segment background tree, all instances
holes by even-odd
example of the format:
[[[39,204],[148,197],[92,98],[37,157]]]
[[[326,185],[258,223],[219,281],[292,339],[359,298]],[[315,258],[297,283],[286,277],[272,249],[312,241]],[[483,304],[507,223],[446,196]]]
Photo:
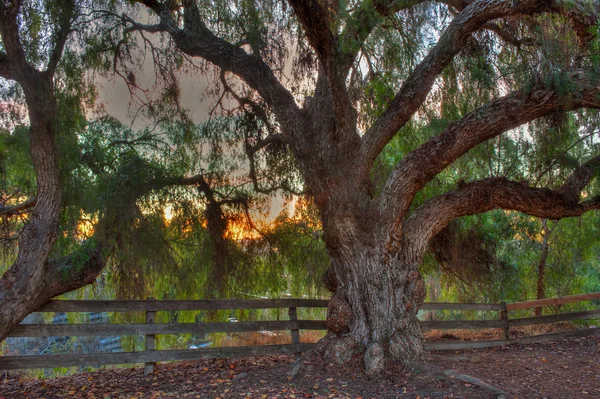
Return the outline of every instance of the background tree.
[[[321,346],[325,354],[337,353],[336,360],[345,361],[362,350],[368,373],[381,371],[386,359],[409,361],[422,355],[423,349],[416,313],[426,294],[418,268],[432,238],[456,218],[502,208],[550,219],[578,216],[598,206],[598,199],[591,193],[582,200],[581,193],[595,174],[597,157],[578,158],[578,164],[563,167],[565,182],[543,187],[540,182],[515,181],[504,177],[465,176],[469,181],[455,177],[456,186],[439,195],[426,195],[438,175],[472,149],[498,139],[499,135],[555,113],[579,111],[574,118],[578,128],[594,122],[597,113],[585,110],[599,107],[595,3],[583,1],[460,1],[336,2],[318,1],[260,2],[213,2],[210,7],[195,1],[138,1],[153,15],[150,24],[139,23],[131,16],[122,18],[124,38],[134,32],[163,35],[164,53],[174,50],[183,57],[205,60],[234,82],[219,85],[226,95],[250,111],[265,115],[275,130],[251,142],[255,149],[276,141],[286,143],[319,210],[327,247],[338,284],[330,305],[329,327],[334,337]],[[396,140],[404,154],[375,190],[374,165],[384,149]],[[292,79],[286,79],[286,60],[293,56]],[[454,93],[465,95],[460,105],[446,99]],[[288,49],[292,43],[297,51],[288,57]],[[335,320],[334,315],[350,316]]]
[[[8,81],[16,82],[28,110],[30,154],[37,181],[37,195],[22,202],[4,208],[5,213],[32,207],[27,223],[19,235],[19,245],[16,260],[0,280],[0,340],[28,313],[34,310],[55,295],[73,289],[71,282],[62,281],[66,274],[72,281],[85,280],[88,276],[69,262],[49,262],[49,255],[58,236],[58,227],[62,201],[59,163],[56,148],[58,132],[62,128],[69,131],[77,122],[76,113],[82,111],[83,104],[76,102],[74,108],[63,108],[64,103],[69,97],[69,90],[59,81],[69,63],[59,64],[65,53],[66,44],[80,9],[71,1],[47,2],[3,1],[0,5],[0,36],[2,40],[0,56],[0,76]]]
[[[304,251],[318,240],[309,238],[301,243],[303,232],[294,230],[294,225],[284,216],[277,225],[283,232],[260,229],[252,223],[251,215],[262,201],[264,207],[270,205],[268,196],[257,197],[250,189],[253,183],[246,170],[239,170],[234,150],[228,146],[226,136],[243,133],[233,119],[223,120],[196,127],[185,124],[166,123],[136,132],[110,117],[102,117],[74,134],[77,139],[63,157],[62,169],[69,171],[62,176],[64,198],[59,227],[61,233],[52,250],[52,257],[73,258],[80,270],[94,274],[88,281],[69,281],[71,290],[90,283],[104,270],[100,284],[93,290],[96,296],[124,298],[179,298],[186,297],[227,298],[251,295],[278,297],[287,291],[298,293],[307,287],[306,278],[293,280],[298,285],[288,284],[285,277],[301,270],[308,276],[321,266],[305,267],[317,258]],[[7,173],[6,186],[25,194],[28,187],[34,186],[35,175],[27,155],[28,140],[27,129],[18,129],[5,137],[3,142],[12,152],[3,157],[2,167]],[[15,217],[17,209],[5,214],[5,221],[10,224],[6,238],[18,235],[28,220]],[[87,251],[91,248],[101,248],[95,263],[90,263]],[[301,261],[290,256],[295,250],[302,254],[302,267],[295,267]],[[11,259],[10,246],[2,259],[6,262]],[[321,246],[317,245],[316,254],[323,254]],[[285,247],[295,240],[294,249]]]
[[[131,248],[135,234],[145,234],[146,239],[161,239],[144,214],[159,193],[175,186],[191,186],[207,200],[206,214],[212,214],[210,232],[217,256],[221,261],[227,242],[219,239],[227,222],[224,208],[237,205],[242,214],[247,214],[249,199],[241,192],[230,187],[226,196],[217,192],[224,184],[222,174],[189,174],[202,162],[211,162],[196,154],[191,158],[182,152],[184,147],[191,148],[198,143],[190,142],[188,133],[195,129],[182,114],[175,133],[166,126],[161,127],[168,140],[163,141],[149,129],[137,134],[108,119],[89,126],[85,121],[97,95],[88,71],[107,67],[98,56],[102,52],[90,27],[110,31],[116,3],[61,1],[6,1],[1,3],[0,34],[0,70],[7,107],[29,113],[18,121],[7,120],[11,126],[21,123],[30,127],[18,127],[9,133],[3,133],[3,185],[1,214],[4,228],[3,261],[13,263],[4,272],[0,281],[0,340],[29,313],[53,297],[92,283],[109,261],[119,264],[117,255]],[[152,116],[164,120],[178,112],[177,97],[170,88],[163,93],[162,101],[150,109]],[[86,217],[90,219],[94,234],[85,236],[78,227]],[[162,156],[173,160],[168,166],[156,161]],[[165,261],[168,251],[163,251],[158,259]],[[133,84],[133,75],[127,75],[128,83]],[[102,7],[102,13],[97,13],[94,7]],[[18,236],[18,245],[12,245]]]

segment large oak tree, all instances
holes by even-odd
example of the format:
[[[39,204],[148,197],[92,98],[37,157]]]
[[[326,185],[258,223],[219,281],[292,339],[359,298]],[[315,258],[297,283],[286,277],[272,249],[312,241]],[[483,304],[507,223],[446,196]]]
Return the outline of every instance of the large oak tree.
[[[327,317],[331,336],[321,348],[325,354],[341,362],[362,351],[368,373],[381,371],[387,359],[409,361],[423,355],[422,337],[416,314],[426,295],[419,266],[432,238],[454,219],[501,208],[549,219],[577,216],[600,206],[600,198],[591,193],[581,194],[594,176],[599,158],[583,159],[561,186],[545,187],[500,177],[459,181],[454,189],[424,200],[418,196],[438,175],[472,149],[511,130],[556,113],[600,107],[600,77],[597,61],[597,7],[593,2],[549,0],[396,0],[355,1],[293,0],[286,2],[224,2],[139,0],[152,16],[149,24],[136,22],[135,17],[122,17],[126,33],[163,34],[171,48],[189,60],[200,59],[220,70],[221,88],[246,111],[260,115],[268,133],[247,141],[248,155],[252,157],[274,142],[287,144],[303,176],[305,187],[319,209],[326,243],[335,277],[330,287],[335,290]],[[441,77],[460,60],[494,69],[497,88],[470,100],[471,107],[428,137],[413,137],[409,124],[426,121],[438,94],[448,92]],[[415,145],[401,157],[380,188],[376,186],[376,159],[393,140]],[[544,34],[566,24],[568,31],[563,39],[573,46],[562,62],[542,62]],[[393,41],[397,52],[407,54],[402,66],[384,50]],[[293,45],[297,50],[290,82],[285,61]],[[512,64],[521,65],[520,79],[500,76]],[[481,54],[486,40],[489,54],[508,51],[514,58]],[[469,85],[468,77],[457,75],[458,89]],[[395,91],[389,96],[379,94],[377,88]],[[369,89],[375,96],[364,96]]]

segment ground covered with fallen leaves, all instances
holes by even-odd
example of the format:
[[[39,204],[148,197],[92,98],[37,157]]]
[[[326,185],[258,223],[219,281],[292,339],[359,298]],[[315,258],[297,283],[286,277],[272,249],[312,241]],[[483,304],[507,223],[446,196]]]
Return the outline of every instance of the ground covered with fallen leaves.
[[[433,368],[407,370],[397,366],[391,368],[375,379],[366,378],[359,366],[340,368],[325,364],[313,364],[292,379],[288,375],[295,357],[289,356],[275,356],[240,359],[221,359],[163,364],[157,366],[155,374],[145,377],[142,368],[116,368],[49,379],[28,379],[16,374],[0,375],[0,398],[223,398],[366,398],[461,398],[465,399],[496,398],[500,395],[477,384],[477,380],[491,385],[507,392],[509,398],[573,398],[600,397],[600,336],[558,342],[455,352],[436,352],[429,355],[428,362]],[[474,377],[475,382],[462,379],[465,375]],[[443,373],[450,370],[454,373]]]
[[[474,350],[455,352],[439,352],[432,354],[433,362],[463,374],[474,376],[509,393],[509,397],[522,399],[537,398],[561,399],[565,398],[600,398],[600,336],[554,342],[520,345],[481,350]]]

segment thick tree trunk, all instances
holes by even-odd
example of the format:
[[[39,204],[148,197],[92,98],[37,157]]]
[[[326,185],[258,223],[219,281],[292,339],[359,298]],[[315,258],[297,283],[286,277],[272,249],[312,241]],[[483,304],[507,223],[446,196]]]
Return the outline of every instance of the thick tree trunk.
[[[24,15],[20,2],[1,2],[0,7],[0,34],[3,45],[0,54],[2,66],[0,73],[2,78],[16,81],[22,88],[26,102],[30,124],[30,153],[37,180],[37,199],[26,225],[19,235],[19,248],[16,260],[0,279],[0,341],[26,316],[52,297],[73,288],[73,283],[86,274],[77,258],[57,263],[48,261],[51,251],[58,236],[62,194],[59,167],[55,141],[59,124],[57,117],[57,103],[54,90],[54,73],[61,57],[69,34],[76,7],[72,2],[66,2],[57,21],[55,36],[47,43],[52,46],[46,70],[41,71],[28,62],[25,50],[21,42],[20,31],[23,24],[19,22]]]
[[[31,80],[22,85],[27,102],[31,124],[30,131],[30,149],[34,168],[36,172],[38,192],[36,205],[25,228],[20,235],[18,256],[15,262],[0,279],[0,339],[1,341],[9,331],[31,312],[48,300],[48,277],[47,263],[50,252],[58,236],[59,217],[61,206],[61,189],[58,162],[55,149],[56,106],[51,79],[44,74],[29,71]]]
[[[104,260],[98,246],[83,246],[79,251],[64,259],[48,260],[59,233],[59,221],[62,203],[62,194],[57,152],[55,146],[55,140],[57,133],[57,103],[54,93],[53,78],[48,72],[40,72],[25,64],[16,75],[25,95],[30,121],[30,152],[37,179],[37,202],[19,238],[19,250],[16,260],[0,279],[0,341],[29,314],[54,297],[81,287],[94,281],[104,265]]]
[[[390,253],[388,249],[380,247],[387,240],[375,236],[374,232],[361,230],[354,221],[342,220],[333,225],[330,219],[326,239],[337,279],[337,289],[330,302],[327,321],[329,336],[325,341],[323,352],[325,359],[339,364],[349,361],[355,354],[362,353],[367,374],[373,375],[383,370],[387,361],[399,361],[406,364],[419,359],[424,353],[421,331],[416,314],[425,297],[425,286],[418,269],[418,259],[409,259],[403,252]]]
[[[1,284],[7,281],[11,276],[17,276],[17,282],[13,285],[0,285],[0,321],[0,342],[29,314],[54,297],[74,290],[93,283],[106,264],[100,247],[85,246],[78,251],[65,258],[49,260],[43,267],[43,272],[37,274],[42,276],[42,280],[31,280],[31,273],[27,275],[28,268],[17,269],[13,265],[0,281]],[[16,275],[14,271],[21,271],[21,275]]]

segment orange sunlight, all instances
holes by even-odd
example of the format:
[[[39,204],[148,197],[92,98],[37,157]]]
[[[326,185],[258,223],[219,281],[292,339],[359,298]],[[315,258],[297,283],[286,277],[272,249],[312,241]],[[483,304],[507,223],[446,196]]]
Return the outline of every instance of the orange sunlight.
[[[95,230],[95,226],[98,221],[97,215],[91,214],[86,214],[81,211],[81,215],[76,227],[75,236],[76,237],[81,240],[85,240],[93,236]],[[68,234],[65,230],[65,236]]]
[[[172,205],[169,204],[164,208],[163,215],[165,221],[165,225],[169,227],[170,223],[174,216],[173,209]]]
[[[247,223],[244,221],[240,221],[234,220],[228,222],[228,228],[225,237],[226,238],[236,241],[251,240],[255,240],[260,238],[260,234]]]

